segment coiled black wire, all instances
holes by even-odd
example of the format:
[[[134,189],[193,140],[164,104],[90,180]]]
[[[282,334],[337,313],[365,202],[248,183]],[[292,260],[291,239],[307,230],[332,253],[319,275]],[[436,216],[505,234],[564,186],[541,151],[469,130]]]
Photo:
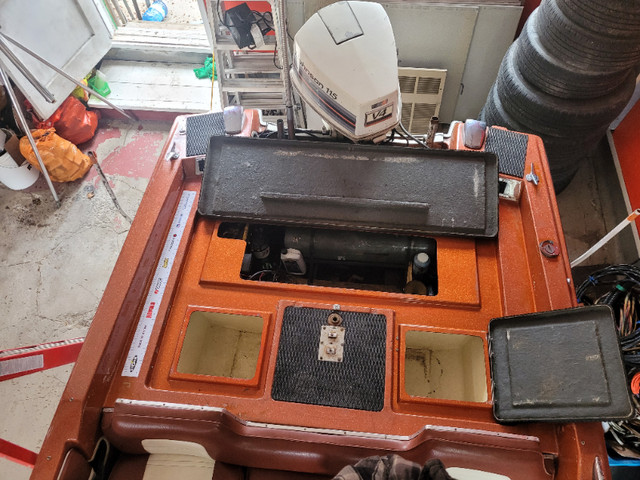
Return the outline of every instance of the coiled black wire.
[[[640,369],[640,329],[638,329],[638,316],[640,312],[640,269],[632,265],[620,264],[610,266],[591,273],[576,291],[578,301],[586,305],[599,304],[609,305],[613,310],[616,321],[616,327],[619,337],[622,355],[631,389],[633,393],[632,398],[635,409],[635,416],[629,420],[609,423],[609,430],[606,437],[609,445],[612,449],[624,455],[630,450],[640,456],[640,396],[638,392]]]

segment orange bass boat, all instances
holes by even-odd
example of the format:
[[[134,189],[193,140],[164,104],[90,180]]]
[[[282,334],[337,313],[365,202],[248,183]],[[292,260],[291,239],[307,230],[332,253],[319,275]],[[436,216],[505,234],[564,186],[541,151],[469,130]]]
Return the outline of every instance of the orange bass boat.
[[[189,135],[200,116],[177,118],[151,179],[39,455],[32,479],[88,479],[92,469],[100,479],[164,478],[161,474],[214,479],[331,478],[344,466],[373,455],[396,454],[419,463],[439,457],[455,478],[593,480],[610,478],[601,423],[566,421],[562,413],[545,421],[510,422],[510,409],[498,412],[494,357],[490,320],[575,307],[576,297],[550,174],[540,138],[495,128],[488,129],[484,148],[473,153],[464,146],[465,124],[456,124],[446,150],[428,152],[404,147],[343,145],[324,151],[327,142],[303,142],[223,137],[211,141],[203,178],[203,151],[194,154]],[[516,391],[505,404],[516,409],[566,408],[542,391],[518,403]],[[524,352],[525,363],[545,365],[545,343]],[[296,181],[298,175],[322,185],[322,192],[309,192]],[[247,114],[245,134],[259,129],[257,115]],[[407,169],[430,161],[438,157],[423,175]],[[547,390],[564,390],[549,371]],[[416,198],[403,196],[405,190],[421,188]],[[266,163],[274,168],[269,173],[259,170]],[[281,159],[294,158],[297,168]],[[245,153],[258,144],[256,155]],[[515,168],[502,161],[512,157]],[[459,172],[459,183],[448,181]]]

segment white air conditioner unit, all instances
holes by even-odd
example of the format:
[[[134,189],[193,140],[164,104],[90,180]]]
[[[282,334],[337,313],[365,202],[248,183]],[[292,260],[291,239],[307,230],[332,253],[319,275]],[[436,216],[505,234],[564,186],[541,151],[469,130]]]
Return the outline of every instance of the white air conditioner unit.
[[[403,67],[398,69],[398,74],[402,103],[401,120],[403,125],[410,133],[421,135],[427,133],[429,129],[431,118],[439,114],[447,71],[443,69],[434,69]]]

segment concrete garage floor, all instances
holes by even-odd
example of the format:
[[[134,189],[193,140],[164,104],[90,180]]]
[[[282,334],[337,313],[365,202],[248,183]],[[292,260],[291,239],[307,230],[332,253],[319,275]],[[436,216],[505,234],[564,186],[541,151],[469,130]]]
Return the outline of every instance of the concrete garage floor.
[[[0,184],[0,325],[0,350],[85,336],[129,229],[129,224],[116,208],[93,167],[83,179],[70,183],[54,184],[63,205],[57,209],[42,175],[35,185],[24,191],[12,191]],[[83,151],[95,150],[104,171],[123,209],[130,217],[134,216],[170,128],[171,123],[145,122],[133,125],[113,120],[102,123],[93,140],[83,147]],[[4,410],[0,416],[0,437],[37,452],[45,436],[72,367],[68,365],[0,383],[0,397]],[[0,458],[0,479],[22,480],[29,477],[31,469]]]
[[[84,178],[68,184],[54,184],[63,205],[57,208],[42,176],[29,190],[15,192],[0,184],[0,350],[8,349],[85,336],[129,229],[129,224],[118,212],[94,168]],[[83,151],[93,149],[125,213],[133,219],[171,126],[170,122],[144,122],[133,124],[117,120],[101,121],[96,136],[89,144],[81,146]],[[39,451],[73,366],[67,365],[0,383],[0,398],[3,408],[0,418],[0,437],[35,452]],[[196,0],[165,0],[169,13],[164,23],[203,24]],[[27,480],[31,473],[30,468],[0,458],[0,480]]]
[[[93,168],[83,179],[67,184],[55,184],[63,204],[57,210],[43,179],[26,191],[12,191],[0,185],[0,317],[0,350],[85,336],[130,226],[117,210]],[[558,198],[571,259],[575,258],[626,216],[606,141],[595,154],[589,157],[572,183]],[[95,138],[83,150],[94,149],[122,207],[129,216],[134,216],[171,125],[167,123],[142,122],[134,125],[112,120],[102,123]],[[3,401],[3,411],[0,417],[0,437],[35,451],[39,450],[72,367],[65,366],[0,383],[0,397]],[[589,261],[585,265],[636,261],[638,256],[630,232],[626,231]],[[22,480],[29,477],[31,469],[0,458],[0,479]]]

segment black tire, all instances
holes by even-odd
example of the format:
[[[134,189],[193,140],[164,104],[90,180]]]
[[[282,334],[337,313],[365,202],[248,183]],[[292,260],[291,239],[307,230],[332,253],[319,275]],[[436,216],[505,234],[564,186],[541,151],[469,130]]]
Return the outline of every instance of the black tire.
[[[562,63],[566,63],[569,67],[584,70],[591,70],[603,72],[624,70],[633,67],[640,59],[640,42],[633,38],[615,37],[602,32],[596,32],[581,26],[565,15],[553,0],[544,0],[538,9],[539,32],[540,41],[548,51]]]
[[[544,144],[555,192],[558,194],[568,186],[587,156],[595,150],[602,136],[596,134],[587,139],[583,142],[578,139],[552,137],[546,136],[542,138]]]
[[[548,154],[554,157],[556,162],[560,162],[564,161],[563,159],[586,155],[592,152],[597,146],[605,134],[607,129],[595,130],[588,135],[576,137],[563,137],[546,135],[541,136]]]
[[[513,44],[510,48],[504,58],[498,73],[496,84],[496,91],[504,109],[515,121],[532,130],[544,134],[559,136],[575,136],[592,132],[610,123],[627,104],[635,88],[635,79],[630,75],[618,89],[607,95],[591,99],[567,99],[555,97],[537,88],[525,79],[516,66],[515,58],[517,45]]]
[[[602,127],[587,134],[578,137],[554,135],[542,134],[534,129],[527,127],[515,121],[505,109],[500,100],[494,83],[481,112],[481,119],[486,122],[488,126],[501,126],[517,132],[534,134],[540,137],[544,145],[554,186],[555,193],[560,193],[570,182],[577,171],[583,158],[596,148],[598,143],[608,128]]]
[[[491,89],[486,102],[482,110],[482,120],[486,122],[488,126],[501,126],[513,131],[531,134],[539,136],[543,140],[546,149],[550,152],[557,158],[561,158],[568,157],[573,154],[581,155],[589,152],[595,147],[606,132],[608,126],[602,126],[587,133],[577,136],[567,135],[563,135],[556,132],[552,134],[545,134],[536,129],[524,125],[513,119],[510,113],[503,106],[497,93],[494,85]]]
[[[486,123],[485,107],[483,106],[477,118],[478,121],[484,122]]]
[[[556,195],[560,194],[561,192],[565,190],[574,178],[582,163],[579,158],[574,161],[574,162],[561,169],[556,168],[555,170],[550,163],[550,169],[554,190]]]
[[[604,130],[600,130],[582,138],[574,138],[568,137],[564,138],[547,136],[542,137],[552,176],[556,193],[559,193],[559,186],[563,184],[568,178],[572,178],[585,157],[592,153],[597,147],[605,132]]]
[[[617,37],[640,39],[640,2],[635,0],[555,0],[558,7],[563,13],[577,24],[585,28],[602,33],[608,36]]]
[[[586,98],[594,98],[609,94],[618,88],[627,78],[631,74],[631,70],[604,72],[571,68],[557,59],[549,52],[545,48],[540,41],[538,15],[539,10],[535,10],[528,19],[516,43],[515,62],[516,67],[530,83],[544,92],[557,97],[581,99]]]
[[[514,131],[525,133],[532,133],[537,134],[534,130],[529,128],[514,120],[510,114],[504,109],[496,90],[496,85],[494,84],[491,88],[486,102],[482,111],[484,116],[484,120],[488,126],[501,126]]]
[[[598,144],[608,129],[608,124],[602,125],[584,133],[577,135],[573,133],[563,134],[557,131],[550,133],[544,133],[534,127],[527,126],[517,121],[503,105],[496,90],[495,83],[491,88],[481,113],[482,119],[489,126],[501,126],[517,132],[533,134],[539,136],[543,141],[547,150],[558,159],[564,158],[573,155],[581,155],[591,152]]]

